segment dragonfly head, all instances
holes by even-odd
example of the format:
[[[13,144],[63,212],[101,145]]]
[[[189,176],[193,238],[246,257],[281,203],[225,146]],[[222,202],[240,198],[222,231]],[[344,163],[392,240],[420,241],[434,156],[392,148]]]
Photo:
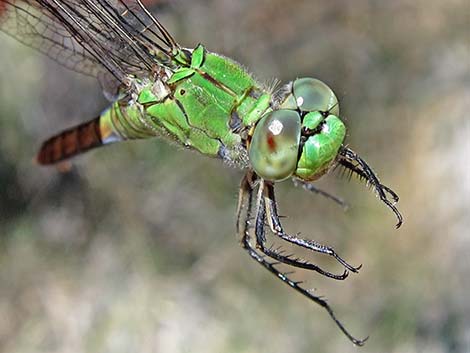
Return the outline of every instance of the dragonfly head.
[[[249,149],[250,160],[253,168],[260,177],[272,181],[281,181],[292,176],[309,181],[317,179],[327,171],[335,160],[346,134],[346,127],[339,117],[339,107],[337,98],[332,90],[321,81],[311,78],[299,78],[289,85],[287,92],[278,109],[267,113],[261,118],[254,129]]]

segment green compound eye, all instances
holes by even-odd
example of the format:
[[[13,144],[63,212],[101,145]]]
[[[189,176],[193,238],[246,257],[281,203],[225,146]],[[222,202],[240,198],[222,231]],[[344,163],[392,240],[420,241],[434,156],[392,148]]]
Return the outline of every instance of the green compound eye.
[[[291,176],[296,169],[298,157],[301,132],[301,118],[297,112],[288,110],[278,110],[267,114],[261,119],[255,129],[249,151],[249,155],[251,163],[256,173],[264,179],[272,181],[281,181]]]
[[[308,112],[318,111],[325,112],[329,112],[335,116],[339,116],[339,106],[337,98],[334,93],[326,84],[319,80],[311,78],[302,78],[294,81],[293,86],[293,91],[298,107],[301,111]]]

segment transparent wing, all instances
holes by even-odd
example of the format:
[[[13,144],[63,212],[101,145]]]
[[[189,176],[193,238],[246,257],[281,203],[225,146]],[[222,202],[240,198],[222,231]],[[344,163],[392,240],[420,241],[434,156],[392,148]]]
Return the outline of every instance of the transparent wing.
[[[126,82],[129,75],[144,78],[158,73],[157,67],[168,67],[172,56],[178,46],[166,29],[159,22],[144,6],[140,0],[30,0],[0,0],[0,29],[27,45],[37,49],[61,64],[72,70],[97,77],[107,85],[113,80],[121,84]]]

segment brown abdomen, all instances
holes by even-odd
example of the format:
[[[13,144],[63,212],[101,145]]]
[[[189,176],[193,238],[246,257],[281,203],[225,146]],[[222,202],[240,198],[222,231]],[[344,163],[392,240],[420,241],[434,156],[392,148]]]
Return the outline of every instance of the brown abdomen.
[[[42,165],[50,165],[64,160],[91,149],[103,145],[100,130],[100,116],[90,121],[66,130],[57,135],[50,138],[43,143],[37,157],[37,162]]]

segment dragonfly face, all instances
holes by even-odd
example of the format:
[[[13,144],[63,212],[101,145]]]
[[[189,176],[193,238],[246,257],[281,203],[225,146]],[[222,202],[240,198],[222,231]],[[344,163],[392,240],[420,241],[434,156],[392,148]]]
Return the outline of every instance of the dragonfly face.
[[[333,92],[327,85],[320,81],[312,78],[302,78],[296,80],[287,87],[287,93],[279,109],[265,114],[255,128],[249,148],[250,161],[257,174],[266,180],[275,181],[281,181],[292,176],[308,181],[315,180],[325,173],[332,165],[345,138],[346,128],[342,121],[338,118],[339,112],[338,100]]]

